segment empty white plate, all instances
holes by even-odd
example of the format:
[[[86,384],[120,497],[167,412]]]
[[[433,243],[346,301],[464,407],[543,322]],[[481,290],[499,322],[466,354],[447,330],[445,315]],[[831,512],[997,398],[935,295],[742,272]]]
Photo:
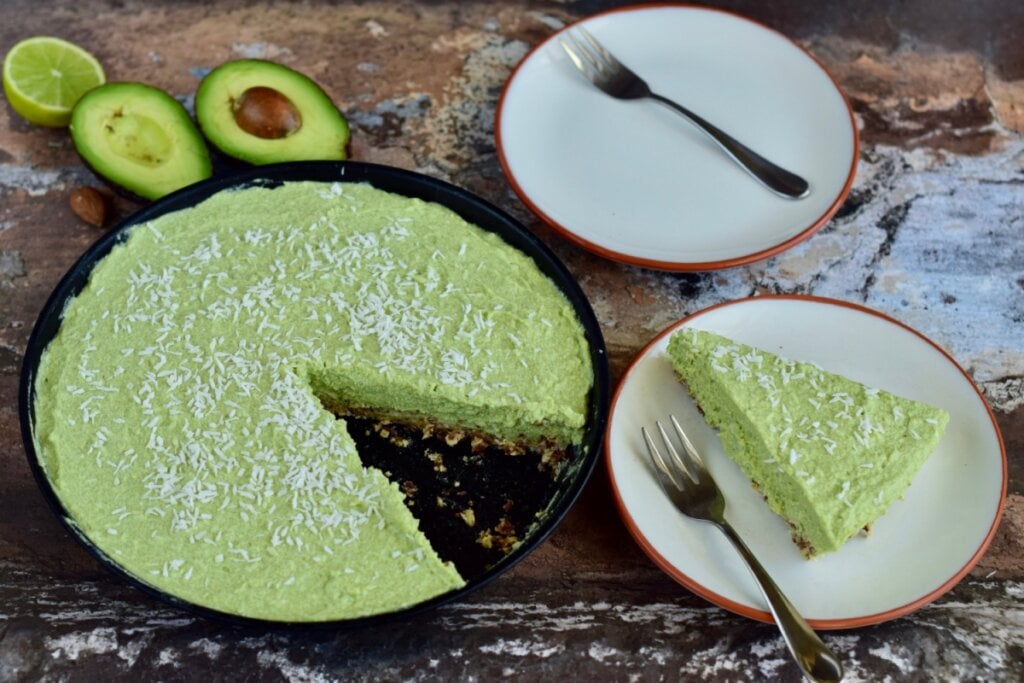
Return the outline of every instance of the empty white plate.
[[[852,110],[832,79],[815,59],[788,38],[757,23],[727,12],[694,6],[650,5],[611,10],[579,22],[621,61],[645,78],[653,90],[690,108],[765,157],[809,180],[812,194],[801,200],[782,199],[761,186],[689,122],[664,106],[649,100],[620,101],[602,93],[576,70],[558,42],[568,28],[549,37],[526,56],[513,73],[502,94],[495,128],[500,161],[517,194],[540,218],[583,247],[618,261],[671,270],[708,270],[744,264],[771,256],[810,236],[828,221],[848,193],[856,168],[858,141]]]
[[[947,354],[921,334],[881,314],[859,306],[833,300],[798,296],[744,299],[709,308],[670,326],[643,350],[626,373],[613,400],[607,432],[606,455],[613,490],[628,529],[652,560],[679,582],[717,605],[749,617],[770,622],[767,606],[738,554],[716,528],[681,515],[660,489],[639,431],[674,413],[704,458],[727,500],[727,516],[795,606],[816,628],[846,628],[876,623],[907,614],[949,591],[977,562],[993,537],[1004,505],[1007,477],[1006,455],[994,417],[970,378]],[[904,495],[873,525],[870,536],[857,535],[836,552],[807,561],[797,549],[782,518],[773,513],[737,466],[723,454],[721,444],[676,378],[665,351],[671,333],[685,325],[705,329],[796,360],[809,361],[863,383],[946,409],[951,417],[946,432]]]

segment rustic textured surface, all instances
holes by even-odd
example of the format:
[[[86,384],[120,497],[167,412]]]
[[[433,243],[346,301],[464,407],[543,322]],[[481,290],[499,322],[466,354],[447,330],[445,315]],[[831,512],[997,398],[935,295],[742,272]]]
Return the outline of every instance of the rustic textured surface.
[[[862,159],[855,188],[835,219],[820,234],[781,256],[744,268],[698,275],[668,274],[617,265],[577,249],[531,218],[505,182],[493,151],[493,114],[502,83],[530,46],[570,19],[610,4],[596,1],[482,3],[373,1],[334,7],[316,1],[301,5],[60,2],[45,10],[22,0],[0,4],[0,53],[29,34],[57,34],[84,45],[102,59],[111,80],[139,80],[163,87],[189,104],[200,77],[227,58],[258,55],[298,67],[321,83],[354,125],[354,158],[421,170],[479,192],[524,220],[562,257],[589,295],[605,332],[615,378],[653,334],[681,316],[715,302],[767,292],[814,293],[867,304],[911,324],[945,347],[971,373],[996,411],[1011,465],[1005,516],[992,546],[968,578],[934,605],[885,625],[825,635],[847,663],[850,680],[1021,680],[1024,676],[1024,149],[1024,6],[1019,3],[889,2],[862,8],[839,2],[723,3],[793,35],[826,65],[849,95],[862,130]],[[17,375],[30,328],[56,280],[101,232],[76,220],[66,201],[75,186],[98,182],[79,163],[65,131],[40,130],[20,120],[5,103],[0,106],[0,464],[0,679],[242,679],[268,680],[541,678],[569,675],[618,679],[799,679],[773,627],[737,618],[702,601],[661,574],[633,544],[611,506],[607,480],[600,471],[557,533],[513,571],[465,600],[400,624],[349,633],[246,632],[164,607],[113,579],[63,531],[45,506],[26,467],[17,421]],[[138,206],[118,199],[115,208],[122,217]]]

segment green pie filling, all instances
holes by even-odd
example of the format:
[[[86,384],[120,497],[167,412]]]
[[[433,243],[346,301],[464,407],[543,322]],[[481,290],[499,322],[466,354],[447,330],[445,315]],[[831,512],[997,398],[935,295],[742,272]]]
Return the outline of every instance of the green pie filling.
[[[941,438],[950,415],[943,410],[863,385],[812,364],[793,361],[712,333],[687,327],[673,334],[668,345],[669,359],[710,425],[717,429],[726,455],[736,462],[764,496],[769,507],[789,522],[794,540],[807,557],[839,549],[849,538],[881,517],[903,493]]]
[[[188,210],[168,214],[137,227],[96,266],[85,289],[67,305],[59,332],[45,351],[37,375],[34,436],[42,465],[75,526],[120,566],[145,583],[202,606],[249,617],[287,621],[317,621],[351,618],[399,609],[461,587],[464,579],[434,552],[395,484],[362,463],[343,421],[323,407],[331,403],[414,417],[512,440],[580,443],[593,374],[583,330],[564,296],[527,256],[441,206],[379,191],[367,185],[306,182],[222,192]]]

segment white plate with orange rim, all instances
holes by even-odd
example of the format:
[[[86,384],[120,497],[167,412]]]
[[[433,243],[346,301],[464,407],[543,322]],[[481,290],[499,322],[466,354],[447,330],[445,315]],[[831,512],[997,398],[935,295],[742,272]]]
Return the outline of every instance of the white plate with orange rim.
[[[850,628],[891,620],[924,606],[952,588],[975,565],[991,541],[1003,509],[1007,483],[1006,454],[994,415],[965,371],[942,349],[918,332],[881,313],[850,303],[816,297],[792,295],[759,297],[724,303],[702,310],[668,327],[643,350],[625,373],[613,399],[606,437],[606,460],[616,502],[630,532],[651,559],[678,582],[725,609],[762,621],[772,621],[768,609],[743,562],[717,528],[679,514],[659,487],[641,438],[641,429],[674,413],[704,458],[727,500],[727,517],[801,613],[818,629]],[[945,434],[908,489],[873,526],[870,536],[857,535],[839,550],[808,561],[798,551],[783,520],[771,511],[736,465],[724,455],[720,442],[676,378],[665,351],[671,334],[685,325],[708,330],[787,357],[811,362],[865,384],[944,408],[951,416]]]
[[[560,45],[566,27],[536,46],[517,66],[502,93],[495,126],[497,149],[504,171],[518,195],[542,220],[586,249],[616,260],[661,269],[687,271],[718,269],[758,261],[793,246],[823,227],[844,201],[854,178],[858,154],[858,136],[852,110],[832,78],[812,56],[788,38],[760,24],[723,10],[687,5],[648,4],[612,10],[578,21],[620,60],[647,80],[655,92],[680,102],[774,162],[806,178],[812,194],[801,200],[782,199],[760,185],[690,123],[664,106],[649,100],[620,101],[604,94],[578,73]]]

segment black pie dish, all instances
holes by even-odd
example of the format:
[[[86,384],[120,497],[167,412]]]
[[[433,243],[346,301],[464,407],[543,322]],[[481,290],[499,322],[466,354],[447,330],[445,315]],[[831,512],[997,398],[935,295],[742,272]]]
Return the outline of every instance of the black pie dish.
[[[358,162],[321,162],[313,161],[266,165],[197,183],[158,200],[129,217],[91,246],[65,274],[47,301],[35,325],[25,353],[19,387],[19,418],[28,464],[45,499],[68,532],[110,572],[141,591],[168,604],[200,616],[252,627],[336,628],[361,627],[402,619],[458,599],[489,583],[523,559],[549,536],[573,505],[588,480],[599,457],[609,402],[608,365],[603,337],[589,302],[568,270],[544,244],[513,217],[470,192],[429,176],[391,167]],[[94,267],[119,243],[127,238],[130,228],[170,212],[190,208],[220,191],[255,186],[274,186],[287,181],[367,183],[381,190],[444,205],[466,220],[501,237],[507,243],[529,256],[566,296],[584,329],[594,373],[584,437],[580,446],[569,448],[567,460],[544,494],[547,499],[532,502],[546,512],[541,520],[525,530],[526,536],[499,560],[485,566],[477,562],[463,587],[406,608],[354,619],[311,622],[274,621],[241,616],[192,603],[151,585],[118,565],[77,528],[52,486],[39,458],[33,436],[35,392],[34,381],[43,351],[58,332],[66,304],[84,288]],[[459,558],[441,555],[459,565]],[[458,543],[448,553],[460,551]]]

